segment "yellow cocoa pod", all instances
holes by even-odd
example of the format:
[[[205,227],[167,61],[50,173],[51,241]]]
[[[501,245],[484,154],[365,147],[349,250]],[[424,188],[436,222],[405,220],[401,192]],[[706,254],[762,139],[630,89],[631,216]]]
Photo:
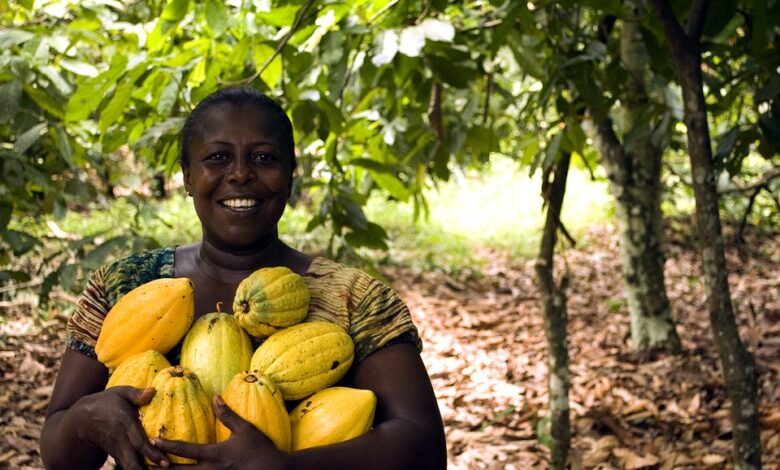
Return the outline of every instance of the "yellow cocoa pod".
[[[309,292],[303,278],[286,267],[281,267],[264,268],[257,270],[239,284],[234,298],[233,311],[240,325],[252,335],[256,337],[266,337],[283,328],[291,326],[300,322],[305,318],[308,312]]]
[[[195,374],[179,365],[162,370],[155,378],[152,385],[157,391],[149,404],[140,408],[141,422],[148,437],[182,441],[200,444],[215,443],[214,421],[215,417],[211,402]],[[196,463],[195,460],[168,454],[168,458],[174,463],[189,464]]]
[[[291,439],[289,418],[282,395],[277,386],[268,378],[255,371],[244,371],[237,374],[229,383],[222,394],[222,398],[229,407],[242,418],[251,423],[273,441],[277,448],[286,452],[290,452]],[[217,419],[216,424],[216,441],[221,442],[227,440],[232,432]]]
[[[251,341],[248,334],[240,326],[232,315],[218,311],[209,313],[196,320],[185,337],[182,347],[180,362],[182,366],[187,368],[197,375],[204,389],[210,398],[222,392],[225,387],[236,374],[243,370],[248,369],[253,352]]]
[[[130,356],[151,349],[156,350],[163,354],[169,352],[184,336],[192,323],[194,315],[194,294],[192,281],[186,278],[163,278],[140,285],[120,298],[105,317],[95,349],[99,361],[112,370]]]
[[[332,387],[320,391],[299,403],[289,414],[290,418],[292,438],[292,447],[293,451],[343,442],[357,437],[365,433],[372,427],[376,405],[376,396],[372,391],[343,387]]]
[[[275,333],[256,349],[250,364],[251,369],[269,377],[281,390],[285,400],[295,400],[303,398],[337,383],[348,371],[354,359],[354,345],[351,338],[342,327],[332,323],[317,321],[298,324]]]
[[[116,386],[131,386],[137,388],[143,389],[151,386],[154,378],[162,370],[172,366],[169,362],[160,352],[153,350],[148,350],[129,357],[118,366],[113,372],[109,378],[106,389]]]

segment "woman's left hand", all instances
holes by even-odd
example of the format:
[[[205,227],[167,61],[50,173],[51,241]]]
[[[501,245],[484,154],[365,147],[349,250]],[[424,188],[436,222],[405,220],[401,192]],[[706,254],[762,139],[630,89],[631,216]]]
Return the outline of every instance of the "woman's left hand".
[[[219,395],[214,398],[214,406],[217,417],[232,433],[229,439],[221,443],[204,445],[160,439],[152,439],[152,444],[163,452],[197,460],[197,464],[191,465],[172,465],[169,470],[178,468],[188,470],[211,469],[252,469],[261,468],[272,469],[281,467],[288,454],[277,449],[271,440],[251,424],[233,412],[225,403]]]

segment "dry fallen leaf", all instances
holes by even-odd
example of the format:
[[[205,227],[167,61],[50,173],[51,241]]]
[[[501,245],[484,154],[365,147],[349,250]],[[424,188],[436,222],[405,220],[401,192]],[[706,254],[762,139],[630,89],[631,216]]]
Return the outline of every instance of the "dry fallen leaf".
[[[717,465],[721,464],[725,462],[725,457],[715,454],[709,454],[704,456],[703,455],[702,462],[706,465]]]
[[[647,454],[641,456],[627,448],[616,448],[612,451],[618,459],[620,463],[620,467],[626,470],[637,470],[657,465],[659,463],[659,459],[655,455]]]

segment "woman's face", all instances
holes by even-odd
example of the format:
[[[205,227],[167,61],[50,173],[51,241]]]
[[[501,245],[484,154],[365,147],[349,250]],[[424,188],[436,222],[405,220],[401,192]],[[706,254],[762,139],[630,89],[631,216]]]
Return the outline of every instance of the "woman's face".
[[[240,252],[258,248],[277,236],[276,227],[289,197],[292,184],[290,154],[293,150],[286,148],[273,112],[257,106],[241,107],[226,105],[212,108],[204,112],[200,119],[189,147],[189,166],[183,169],[185,186],[192,195],[196,212],[202,224],[204,240],[229,251]]]

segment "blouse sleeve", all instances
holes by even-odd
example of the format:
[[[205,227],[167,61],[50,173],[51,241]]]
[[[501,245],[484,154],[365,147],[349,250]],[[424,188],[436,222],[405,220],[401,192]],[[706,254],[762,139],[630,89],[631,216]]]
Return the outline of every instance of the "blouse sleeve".
[[[422,343],[407,306],[393,290],[381,282],[361,272],[361,275],[353,287],[354,303],[350,325],[350,333],[355,343],[355,362],[361,361],[380,348],[393,344],[405,342],[413,343],[418,350],[422,350]]]
[[[96,359],[95,347],[103,321],[109,309],[109,302],[107,298],[105,280],[105,267],[101,267],[91,275],[85,288],[79,299],[75,310],[69,319],[66,327],[67,339],[67,348],[76,351]]]

